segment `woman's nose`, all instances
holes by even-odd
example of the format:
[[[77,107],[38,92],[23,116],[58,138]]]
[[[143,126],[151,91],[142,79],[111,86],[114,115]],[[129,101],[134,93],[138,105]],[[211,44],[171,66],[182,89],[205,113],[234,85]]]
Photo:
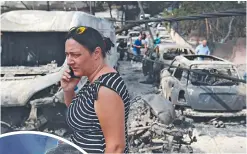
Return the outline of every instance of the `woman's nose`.
[[[67,64],[69,65],[74,64],[74,61],[70,55],[68,56],[67,57]]]

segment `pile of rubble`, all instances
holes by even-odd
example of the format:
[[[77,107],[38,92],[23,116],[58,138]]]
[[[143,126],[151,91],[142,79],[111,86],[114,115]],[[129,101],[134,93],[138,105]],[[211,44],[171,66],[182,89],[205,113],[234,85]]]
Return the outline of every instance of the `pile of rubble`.
[[[162,96],[151,94],[136,102],[138,105],[137,109],[130,113],[130,118],[134,118],[129,120],[129,131],[128,129],[130,153],[134,153],[138,152],[143,153],[166,153],[181,152],[192,153],[193,149],[189,145],[197,140],[193,135],[193,125],[185,121],[185,118],[181,117],[175,117],[173,113],[174,109],[170,104],[165,104],[167,103]],[[164,110],[158,112],[157,107]],[[155,102],[160,103],[160,106],[156,106]],[[168,108],[164,108],[164,105],[169,106]]]

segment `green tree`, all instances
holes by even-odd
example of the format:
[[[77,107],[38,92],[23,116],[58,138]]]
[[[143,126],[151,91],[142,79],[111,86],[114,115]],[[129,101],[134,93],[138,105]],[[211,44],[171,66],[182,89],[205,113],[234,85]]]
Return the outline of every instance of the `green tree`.
[[[214,41],[220,42],[221,40],[225,41],[231,38],[236,37],[245,37],[246,20],[246,16],[241,16],[239,17],[235,17],[213,18],[201,20],[197,20],[183,21],[179,22],[179,26],[180,32],[187,34],[189,34],[193,31],[197,31],[198,36],[202,36]],[[164,12],[164,16],[167,17],[178,17],[182,16],[195,15],[204,13],[208,13],[227,10],[232,9],[246,8],[246,2],[238,3],[240,2],[234,1],[208,1],[206,2],[202,1],[198,2],[194,1],[187,1],[185,2],[180,2],[179,7],[172,10],[172,12],[168,12],[165,8]]]

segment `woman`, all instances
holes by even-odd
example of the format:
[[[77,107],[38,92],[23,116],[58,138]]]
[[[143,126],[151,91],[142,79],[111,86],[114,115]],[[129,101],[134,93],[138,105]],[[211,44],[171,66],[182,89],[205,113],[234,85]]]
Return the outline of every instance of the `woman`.
[[[65,45],[65,51],[67,59],[67,64],[72,68],[74,75],[80,77],[84,76],[88,77],[87,82],[76,96],[74,90],[80,79],[70,77],[70,70],[65,71],[61,80],[61,85],[63,89],[65,102],[68,107],[67,122],[69,126],[73,129],[74,133],[70,140],[89,153],[117,153],[128,152],[127,124],[129,108],[129,95],[124,82],[118,72],[106,64],[104,60],[107,52],[111,49],[112,43],[109,38],[103,38],[98,31],[90,27],[77,27],[70,30]]]

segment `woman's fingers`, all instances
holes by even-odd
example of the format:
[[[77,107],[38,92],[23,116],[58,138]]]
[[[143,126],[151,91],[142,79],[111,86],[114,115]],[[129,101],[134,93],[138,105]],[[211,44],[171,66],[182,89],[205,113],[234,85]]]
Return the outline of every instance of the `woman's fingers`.
[[[67,76],[63,75],[62,78],[62,80],[69,82],[70,80]]]
[[[66,70],[64,71],[69,74],[70,73],[70,69],[68,69]]]
[[[66,76],[69,80],[71,78],[70,73],[69,75],[70,71],[71,70],[66,70],[63,75],[64,76]]]
[[[63,74],[62,79],[68,82],[69,82],[71,77],[69,73],[70,71],[71,70],[66,70]]]

